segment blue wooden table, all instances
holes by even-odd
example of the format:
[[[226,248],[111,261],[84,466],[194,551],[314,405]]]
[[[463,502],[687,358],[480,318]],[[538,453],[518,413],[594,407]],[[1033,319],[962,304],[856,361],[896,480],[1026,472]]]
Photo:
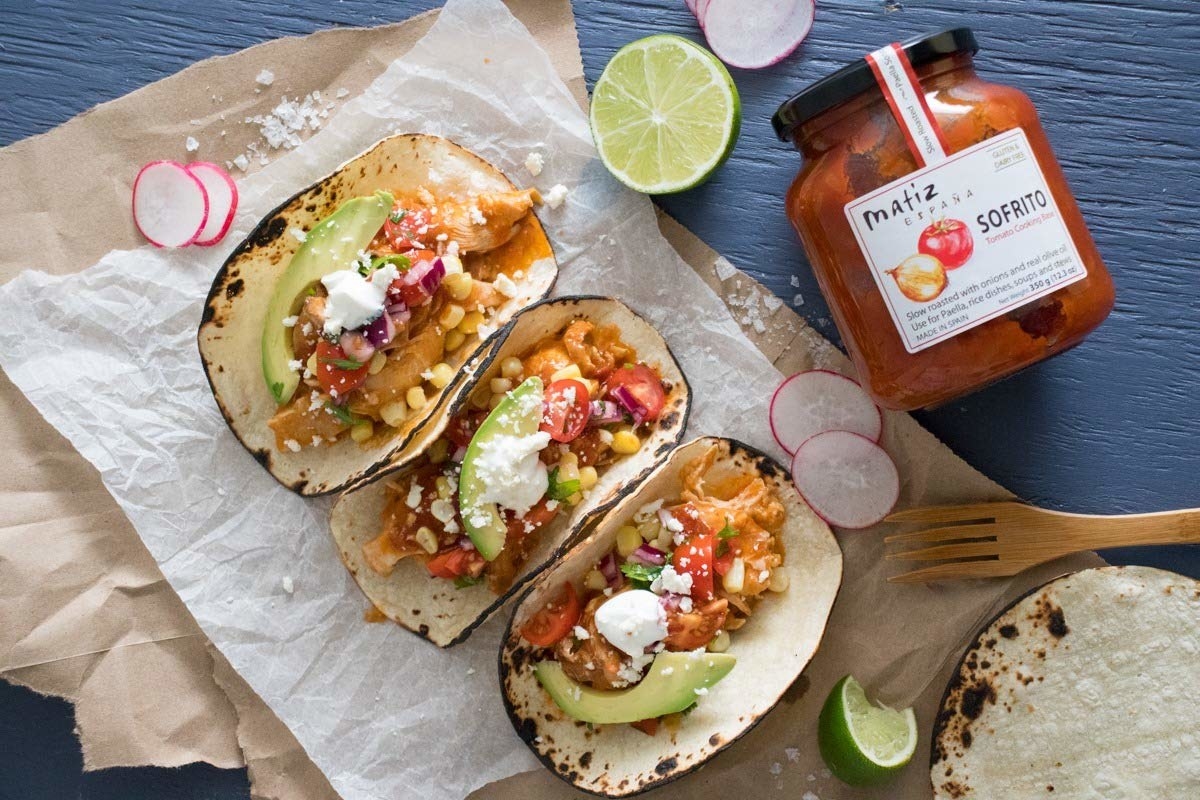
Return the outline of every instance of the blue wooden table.
[[[730,161],[710,184],[661,202],[664,208],[789,302],[803,298],[798,310],[831,338],[836,335],[801,249],[783,214],[782,197],[799,165],[799,155],[773,138],[768,121],[780,99],[881,44],[941,28],[969,23],[984,47],[977,64],[984,75],[1022,88],[1033,97],[1118,286],[1117,311],[1083,346],[948,408],[921,415],[921,421],[972,464],[1028,500],[1053,508],[1109,514],[1200,506],[1200,266],[1199,152],[1200,93],[1193,77],[1200,72],[1200,18],[1190,0],[822,0],[807,44],[781,66],[755,73],[734,71],[745,111],[741,139]],[[268,39],[340,25],[372,25],[398,21],[436,4],[430,0],[273,2],[269,0],[214,0],[201,4],[154,0],[0,0],[0,146],[48,129],[99,102],[117,97],[206,57],[231,52]],[[69,705],[0,683],[0,800],[67,798],[249,798],[245,773],[208,768],[110,770],[83,777]],[[699,39],[698,30],[680,0],[577,0],[575,9],[589,85],[618,46],[650,33],[673,32]],[[1113,561],[1152,564],[1200,576],[1200,552],[1181,547],[1105,554]]]

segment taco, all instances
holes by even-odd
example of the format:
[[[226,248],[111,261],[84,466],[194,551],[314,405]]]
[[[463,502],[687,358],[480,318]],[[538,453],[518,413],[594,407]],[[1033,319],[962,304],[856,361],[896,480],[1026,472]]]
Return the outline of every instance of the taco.
[[[622,489],[641,478],[682,436],[691,403],[687,383],[661,335],[648,323],[617,300],[583,297],[548,300],[522,313],[499,337],[494,350],[436,427],[436,438],[420,460],[386,479],[342,496],[332,511],[331,526],[341,557],[365,594],[385,616],[444,647],[461,641],[570,544],[588,512],[615,501]]]
[[[406,133],[385,139],[272,211],[233,252],[214,279],[198,334],[199,350],[215,399],[234,434],[279,482],[302,495],[321,495],[362,483],[378,472],[402,465],[422,450],[422,430],[435,418],[488,338],[518,312],[547,294],[558,272],[550,245],[532,209],[540,199],[535,189],[519,190],[496,168],[453,142],[434,136]]]
[[[933,729],[931,779],[935,799],[992,798],[1028,800],[1035,798],[1195,798],[1200,787],[1200,687],[1197,675],[1200,646],[1200,581],[1146,566],[1092,568],[1058,578],[1023,596],[986,625],[966,651],[946,691]]]
[[[677,449],[628,495],[592,525],[585,540],[537,578],[519,602],[503,640],[499,664],[504,701],[513,726],[535,755],[559,777],[587,792],[612,797],[633,795],[689,773],[744,734],[770,711],[812,658],[820,641],[841,580],[842,556],[832,532],[799,497],[786,472],[768,457],[729,439],[703,438]]]

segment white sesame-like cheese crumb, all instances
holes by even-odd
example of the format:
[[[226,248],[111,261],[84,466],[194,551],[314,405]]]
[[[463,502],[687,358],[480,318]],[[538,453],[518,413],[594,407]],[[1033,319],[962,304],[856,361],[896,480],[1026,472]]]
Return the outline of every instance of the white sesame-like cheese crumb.
[[[288,369],[293,372],[299,373],[304,365],[302,361],[298,359],[294,359],[288,361]]]
[[[708,694],[708,689],[704,687],[698,687],[693,690],[697,696],[703,696]]]
[[[288,233],[296,240],[302,243],[306,241],[307,235],[303,230],[297,227],[290,227]]]
[[[651,591],[657,594],[670,593],[682,595],[690,595],[693,582],[693,577],[689,572],[677,573],[673,565],[667,564],[650,585]]]
[[[542,171],[545,163],[543,154],[534,150],[527,155],[524,163],[526,170],[533,176],[538,176]]]
[[[282,320],[282,325],[287,328],[292,328],[297,324],[298,320],[298,316],[293,315],[286,317]]]
[[[414,481],[410,486],[408,494],[406,498],[406,504],[409,508],[413,509],[417,508],[420,503],[422,492],[421,486]]]
[[[275,77],[273,71],[263,68],[256,77],[256,82],[262,86],[269,86],[273,84]]]
[[[299,452],[301,449],[301,445],[296,441],[292,439],[288,439],[284,441],[284,445],[292,452]]]
[[[576,624],[573,629],[573,634],[576,639],[582,640],[586,640],[590,638],[590,635],[586,629]]]
[[[192,136],[188,136],[185,141],[185,149],[189,152],[196,152],[199,148],[199,143],[196,138]]]
[[[569,190],[562,184],[557,184],[548,191],[542,195],[543,201],[550,209],[557,209],[562,205],[566,198]]]
[[[508,298],[514,298],[518,293],[518,288],[511,278],[503,273],[499,273],[493,282],[493,286],[499,293]]]

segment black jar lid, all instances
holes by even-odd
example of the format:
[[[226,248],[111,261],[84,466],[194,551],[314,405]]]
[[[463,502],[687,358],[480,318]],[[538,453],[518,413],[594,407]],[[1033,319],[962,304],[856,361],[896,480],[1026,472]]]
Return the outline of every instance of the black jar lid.
[[[781,141],[790,141],[796,128],[804,123],[867,90],[877,85],[875,77],[865,57],[814,83],[782,103],[772,118],[772,124]],[[916,67],[946,56],[964,52],[977,53],[979,47],[971,28],[959,27],[908,40],[902,46],[911,63]]]

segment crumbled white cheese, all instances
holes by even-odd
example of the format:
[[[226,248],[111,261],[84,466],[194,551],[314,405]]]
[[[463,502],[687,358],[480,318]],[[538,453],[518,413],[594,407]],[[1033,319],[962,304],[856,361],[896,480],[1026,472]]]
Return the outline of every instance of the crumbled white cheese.
[[[281,585],[284,591],[289,595],[294,592],[294,582],[292,576],[284,575],[281,580]]]
[[[539,176],[543,169],[545,161],[542,153],[535,151],[531,151],[526,157],[524,165],[527,171],[533,176]]]
[[[540,461],[539,454],[550,442],[550,435],[542,430],[527,436],[499,434],[477,442],[478,449],[473,461],[475,476],[481,487],[475,502],[480,506],[492,504],[514,511],[518,517],[524,516],[544,495],[548,487],[548,472],[545,464]],[[539,393],[528,393],[520,396],[509,413],[520,419],[541,413],[543,398]],[[505,417],[498,419],[502,427],[511,427]]]
[[[305,231],[297,227],[290,227],[288,233],[296,240],[302,243],[306,241],[307,235]]]
[[[586,629],[576,624],[573,629],[573,636],[580,641],[590,639],[590,635]]]
[[[329,294],[326,299],[324,331],[326,335],[335,336],[346,330],[353,330],[378,317],[383,310],[387,289],[399,274],[395,265],[389,264],[374,271],[368,278],[353,269],[335,271],[320,279]]]
[[[271,70],[263,68],[258,74],[255,79],[258,84],[265,87],[273,84],[275,76]]]
[[[196,152],[199,148],[199,143],[196,138],[192,136],[188,136],[185,141],[185,148],[187,152]]]
[[[563,184],[557,184],[548,191],[542,195],[543,203],[552,209],[557,209],[563,204],[568,194],[568,190]]]
[[[292,328],[297,324],[298,320],[298,316],[294,315],[283,318],[282,325],[287,328]]]
[[[301,449],[301,445],[296,441],[292,439],[288,439],[284,441],[284,445],[292,452],[299,452]]]
[[[708,689],[704,687],[698,687],[693,689],[694,693],[698,696],[703,696],[708,694]]]
[[[422,487],[414,481],[410,486],[406,499],[406,505],[411,509],[416,509],[420,503],[422,495]]]
[[[517,296],[519,290],[516,284],[505,273],[499,273],[493,282],[493,286],[499,293],[508,298],[512,298]]]
[[[635,513],[634,518],[636,522],[643,522],[648,520],[651,516],[656,515],[658,510],[663,506],[664,501],[660,498],[650,503],[644,505]]]
[[[323,399],[319,392],[315,390],[313,390],[310,395],[310,403],[308,411],[315,411],[323,406]]]
[[[651,584],[650,590],[658,595],[668,592],[680,595],[690,595],[693,583],[693,577],[689,572],[677,573],[673,565],[667,564]]]
[[[293,359],[288,361],[288,369],[293,372],[299,373],[305,365],[301,360],[297,359]]]
[[[468,208],[471,221],[477,225],[486,225],[487,219],[478,207],[474,203]]]
[[[311,442],[311,446],[317,447],[324,443],[325,440],[320,436],[313,436]]]
[[[595,622],[598,632],[615,647],[628,655],[638,658],[643,656],[646,648],[661,641],[668,633],[666,615],[657,595],[647,590],[636,589],[616,595],[599,606],[595,614]]]

